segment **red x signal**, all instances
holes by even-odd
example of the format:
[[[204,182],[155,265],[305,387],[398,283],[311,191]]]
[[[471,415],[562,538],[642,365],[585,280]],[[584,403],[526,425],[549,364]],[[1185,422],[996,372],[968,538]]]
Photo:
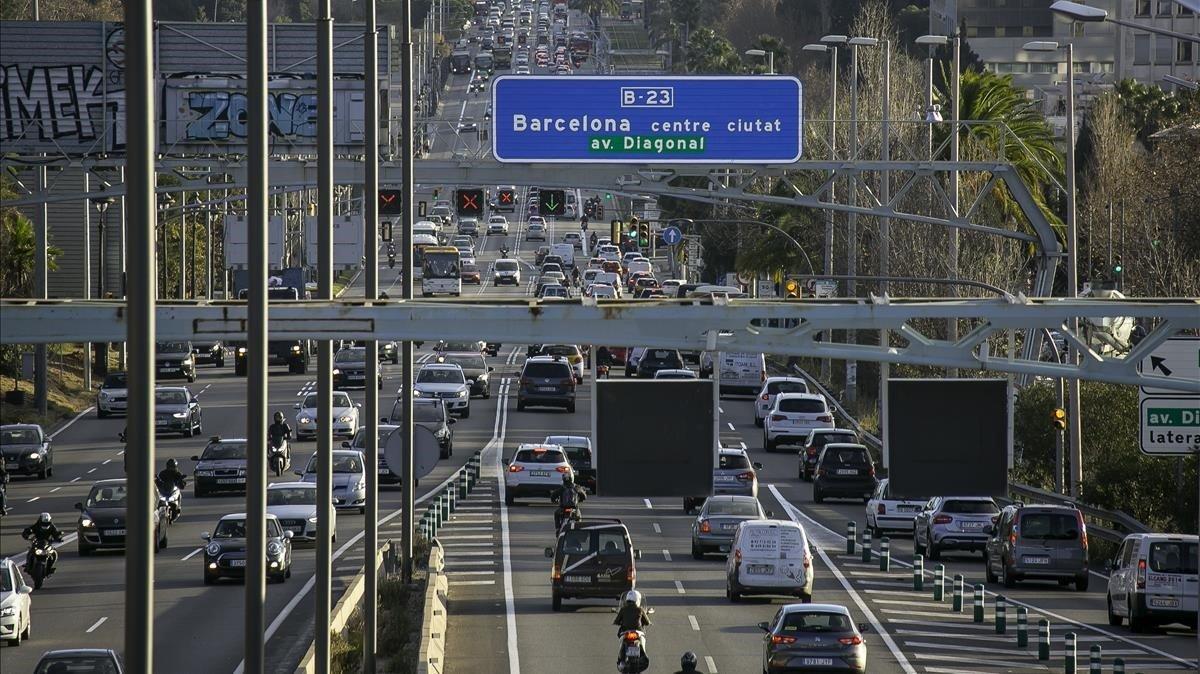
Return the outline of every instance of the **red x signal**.
[[[461,208],[465,210],[474,210],[479,208],[477,201],[477,195],[465,192],[460,194],[461,200]]]
[[[513,203],[514,195],[512,191],[508,190],[503,190],[499,192],[499,198],[500,202],[505,204],[509,204]]]

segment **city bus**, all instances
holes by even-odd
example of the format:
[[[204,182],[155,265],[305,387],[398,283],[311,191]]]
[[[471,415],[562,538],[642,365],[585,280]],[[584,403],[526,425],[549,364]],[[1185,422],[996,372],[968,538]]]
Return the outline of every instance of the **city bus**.
[[[458,248],[446,246],[428,246],[422,251],[421,292],[423,297],[429,297],[439,293],[461,296],[460,254]]]
[[[451,72],[456,74],[471,73],[471,64],[472,60],[470,52],[466,50],[456,50],[451,55]]]
[[[421,233],[413,232],[412,254],[413,278],[418,280],[422,275],[424,252],[428,247],[437,247],[439,243],[435,234]]]

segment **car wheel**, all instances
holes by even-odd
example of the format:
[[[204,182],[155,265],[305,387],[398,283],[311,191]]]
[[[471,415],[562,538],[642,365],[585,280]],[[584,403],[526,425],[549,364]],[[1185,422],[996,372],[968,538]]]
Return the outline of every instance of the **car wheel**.
[[[1078,592],[1086,592],[1088,589],[1090,581],[1090,574],[1086,572],[1075,577],[1074,582],[1075,590]]]
[[[727,581],[726,594],[730,602],[735,603],[739,603],[742,597],[741,593],[733,589],[732,585]]]
[[[81,556],[90,556],[92,552],[92,548],[80,545],[77,547],[78,555]]]
[[[1128,615],[1129,627],[1132,632],[1137,633],[1144,632],[1147,628],[1146,620],[1136,614],[1131,603],[1127,604],[1128,610]]]
[[[941,554],[930,532],[927,531],[926,544],[926,549],[927,549],[929,558],[933,560],[940,560]]]
[[[206,495],[205,491],[201,489],[196,485],[193,490],[193,498],[201,498]]]
[[[289,563],[285,571],[284,578],[290,578],[292,575],[292,568],[290,564],[291,563]]]
[[[31,615],[29,615],[25,624],[25,628],[18,641],[17,645],[19,645],[21,639],[28,641],[31,637],[31,623],[32,619]]]
[[[1009,566],[1002,563],[1001,576],[1001,580],[1005,588],[1014,588],[1017,582]]]
[[[693,541],[691,548],[691,552],[693,559],[698,560],[702,560],[704,557],[704,550],[700,547]]]
[[[755,426],[760,428],[764,426],[764,419],[760,417],[756,416],[755,417]]]
[[[917,532],[916,528],[914,526],[913,534],[913,538],[914,554],[925,555],[927,551],[926,550],[924,545],[920,541]]]
[[[363,506],[359,508],[359,514],[365,514],[365,506]]]
[[[470,414],[470,410],[469,405],[463,412],[460,417],[461,419],[465,419],[469,418]]]
[[[1114,613],[1113,609],[1111,595],[1106,596],[1106,600],[1108,623],[1111,626],[1120,626],[1123,621],[1123,617]]]
[[[985,572],[986,582],[991,583],[996,583],[998,579],[996,575],[993,571],[992,566],[989,559],[985,558]]]
[[[763,444],[765,451],[769,452],[773,452],[775,446],[769,437],[769,436],[764,433],[763,440]]]
[[[216,579],[209,575],[205,574],[203,579],[204,585],[212,585]]]
[[[38,478],[43,480],[47,478],[50,474],[50,468],[48,467],[38,472]]]
[[[561,611],[562,607],[562,598],[560,594],[556,592],[552,592],[552,610],[556,612]]]

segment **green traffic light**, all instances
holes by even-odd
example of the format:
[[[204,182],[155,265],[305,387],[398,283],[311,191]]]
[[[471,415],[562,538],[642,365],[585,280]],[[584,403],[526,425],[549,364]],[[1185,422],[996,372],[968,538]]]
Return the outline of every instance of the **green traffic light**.
[[[612,197],[611,193],[605,193],[605,197],[607,200],[611,200],[612,198]]]
[[[1123,267],[1120,265],[1115,265],[1113,271],[1117,274],[1121,274],[1123,271]]]

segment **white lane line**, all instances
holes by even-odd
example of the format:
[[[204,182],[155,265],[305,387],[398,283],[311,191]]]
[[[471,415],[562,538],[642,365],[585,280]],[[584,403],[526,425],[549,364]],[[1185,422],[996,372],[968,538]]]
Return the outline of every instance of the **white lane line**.
[[[685,590],[680,580],[675,580],[674,583],[678,594],[685,594]]]
[[[458,548],[469,547],[473,548],[478,547],[491,547],[495,544],[491,542],[480,542],[478,543],[446,543],[442,544],[442,548]]]
[[[462,566],[487,566],[496,564],[493,560],[467,561],[465,560],[450,561],[452,560],[446,560],[446,565],[455,567]]]
[[[719,413],[723,414],[724,412],[723,407],[722,409],[719,405],[718,408]]]
[[[494,551],[465,551],[457,550],[455,551],[447,551],[445,554],[448,560],[451,556],[457,557],[462,556],[491,556],[495,554]]]
[[[656,534],[661,534],[662,532],[661,528],[659,524],[659,523],[656,522],[652,524],[654,530]]]
[[[739,442],[740,447],[743,451],[747,450],[747,446],[745,442],[741,441],[742,442]]]
[[[111,462],[112,459],[106,459],[100,464],[102,465],[106,465]]]
[[[53,487],[49,492],[49,493],[53,493],[58,491],[62,488],[60,487]]]
[[[198,395],[202,394],[210,388],[212,384],[211,383],[206,385],[195,395],[199,396]]]
[[[450,571],[446,574],[451,577],[462,576],[472,576],[493,575],[497,572],[493,570],[482,570],[478,571]]]
[[[650,500],[651,499],[646,498],[644,499],[643,499],[645,506],[648,509],[653,509],[653,506]]]
[[[1037,670],[1049,671],[1048,667],[1025,661],[998,660],[988,659],[979,659],[974,657],[969,659],[970,664],[997,667],[1009,667],[1020,668],[1024,670],[1032,669]],[[963,661],[963,656],[920,653],[915,653],[914,657],[919,660],[957,661],[958,662]]]
[[[51,439],[54,439],[61,433],[70,427],[80,419],[95,409],[93,405],[82,411],[58,429],[47,436]]]
[[[665,560],[666,561],[671,563],[672,559],[670,551],[666,549],[661,550]]]
[[[76,482],[81,479],[78,476],[70,480],[71,484],[72,483]]]
[[[718,670],[714,661],[711,656],[704,656],[705,662],[707,666],[709,674],[717,674]]]
[[[107,616],[105,616],[100,618],[87,629],[85,633],[91,633],[101,626],[101,625],[108,620]]]
[[[898,663],[907,674],[917,674],[917,670],[910,664],[907,658],[894,641],[881,622],[874,614],[863,599],[828,556],[822,546],[816,546],[814,549],[850,596],[858,607],[871,623],[885,644],[895,657]],[[769,484],[768,488],[783,507],[790,520],[800,523],[801,512],[783,497],[773,484]]]
[[[509,520],[508,509],[506,503],[506,486],[504,480],[497,480],[499,495],[498,499],[500,510],[505,605],[509,674],[520,674],[517,626],[513,585]],[[509,395],[510,378],[504,378],[501,384],[496,421],[492,440],[484,451],[495,450],[494,466],[498,474],[502,474],[501,462],[507,423],[507,402]],[[509,359],[515,358],[515,347]]]
[[[26,501],[28,503],[32,503],[39,500],[42,497],[38,496],[36,496],[31,498]]]
[[[198,547],[188,554],[181,559],[181,561],[186,561],[193,557],[202,551],[204,549]]]
[[[485,534],[472,534],[470,535],[465,535],[445,536],[439,535],[436,539],[440,541],[457,540],[478,540],[491,539],[493,535]]]
[[[121,450],[117,452],[118,457],[119,456],[123,456],[125,454],[125,450]]]
[[[455,581],[449,585],[453,587],[471,585],[494,585],[496,580],[467,580],[465,581]]]
[[[687,617],[693,631],[700,631],[700,627],[698,622],[695,616],[689,614]]]
[[[479,526],[481,527],[465,527],[455,526],[452,531],[455,533],[467,531],[494,531],[494,527]],[[443,538],[439,536],[438,539]]]
[[[87,474],[90,474],[96,471],[97,469],[98,468],[93,468],[89,470],[88,469]]]
[[[736,429],[732,423],[731,422],[727,422],[727,424],[730,430],[732,431],[736,431]]]

